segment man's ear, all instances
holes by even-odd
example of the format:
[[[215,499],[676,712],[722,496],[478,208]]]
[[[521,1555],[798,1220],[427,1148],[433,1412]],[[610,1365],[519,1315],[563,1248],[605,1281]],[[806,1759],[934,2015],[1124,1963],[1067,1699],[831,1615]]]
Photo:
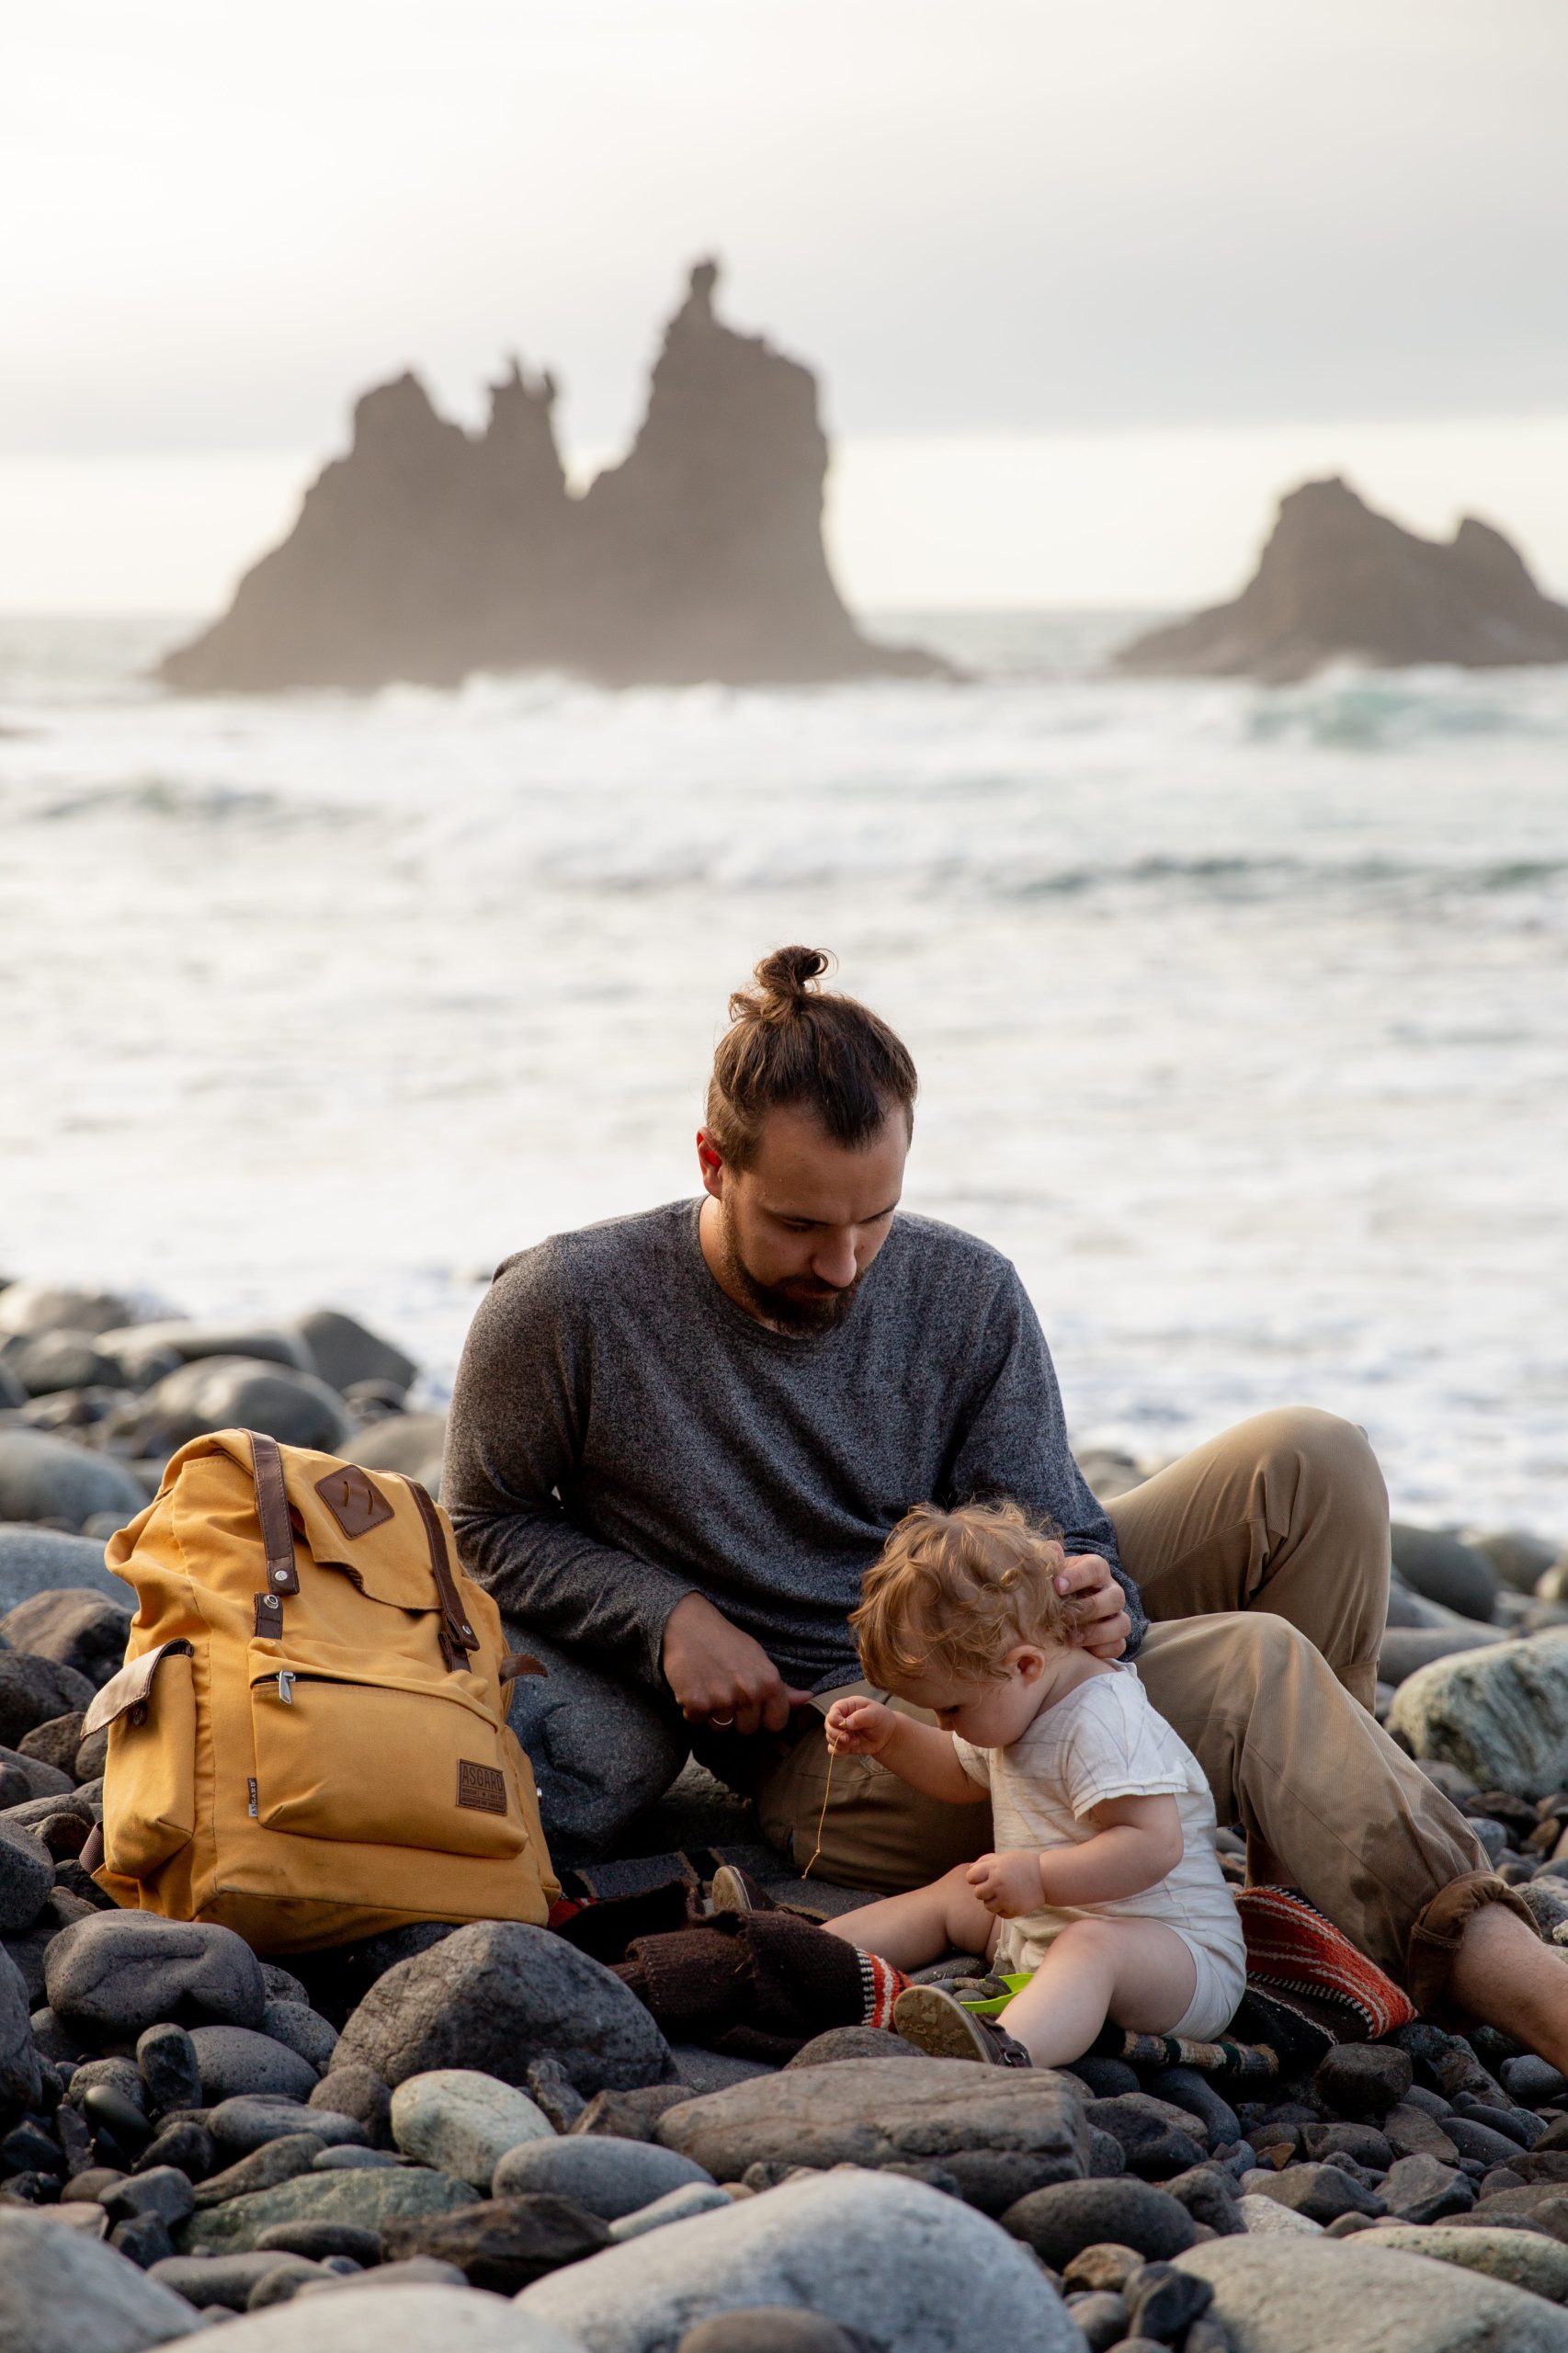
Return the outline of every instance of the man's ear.
[[[696,1140],[700,1174],[705,1190],[716,1199],[722,1199],[724,1165],[722,1158],[705,1130],[699,1129]]]

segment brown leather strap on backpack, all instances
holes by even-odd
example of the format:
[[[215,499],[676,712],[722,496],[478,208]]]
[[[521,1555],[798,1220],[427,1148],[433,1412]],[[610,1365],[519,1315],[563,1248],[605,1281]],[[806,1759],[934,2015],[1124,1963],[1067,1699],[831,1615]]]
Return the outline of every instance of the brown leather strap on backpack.
[[[449,1563],[445,1534],[434,1501],[422,1484],[411,1479],[404,1480],[421,1513],[428,1542],[432,1569],[442,1612],[441,1648],[449,1672],[467,1666],[470,1653],[478,1647],[478,1637],[463,1613]]]
[[[266,1582],[271,1595],[297,1594],[300,1589],[283,1464],[278,1443],[267,1434],[249,1431],[258,1514],[266,1558]]]

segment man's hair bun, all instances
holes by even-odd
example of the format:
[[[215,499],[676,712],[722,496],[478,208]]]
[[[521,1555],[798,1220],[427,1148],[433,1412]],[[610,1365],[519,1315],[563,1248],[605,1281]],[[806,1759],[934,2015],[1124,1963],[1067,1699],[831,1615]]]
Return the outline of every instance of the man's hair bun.
[[[833,968],[834,960],[828,952],[793,944],[775,950],[758,961],[753,972],[756,994],[737,991],[732,997],[730,1007],[732,1020],[749,1016],[765,1019],[785,1018],[801,1002],[816,992],[817,984]]]

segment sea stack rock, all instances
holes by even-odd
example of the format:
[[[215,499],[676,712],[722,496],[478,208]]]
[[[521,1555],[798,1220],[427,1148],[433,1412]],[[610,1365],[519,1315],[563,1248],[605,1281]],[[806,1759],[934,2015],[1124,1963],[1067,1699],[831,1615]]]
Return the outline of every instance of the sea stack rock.
[[[1135,675],[1246,676],[1278,684],[1302,679],[1335,659],[1348,657],[1388,668],[1435,663],[1488,668],[1568,661],[1568,609],[1540,594],[1517,550],[1495,529],[1467,516],[1449,543],[1426,540],[1372,511],[1342,479],[1309,482],[1286,495],[1253,579],[1236,600],[1148,632],[1118,652],[1116,666]]]
[[[407,374],[359,399],[349,454],[327,466],[307,492],[294,530],[243,577],[227,614],[159,665],[163,682],[185,692],[254,692],[318,686],[366,691],[399,680],[447,687],[479,670],[567,669],[610,684],[815,681],[870,676],[942,674],[945,665],[915,649],[877,646],[861,636],[835,587],[822,541],[822,505],[828,453],[812,371],[714,317],[715,264],[696,267],[653,370],[647,411],[631,453],[577,498],[569,494],[552,426],[553,380],[528,377],[518,363],[494,387],[487,427],[476,437],[437,415],[418,379]]]

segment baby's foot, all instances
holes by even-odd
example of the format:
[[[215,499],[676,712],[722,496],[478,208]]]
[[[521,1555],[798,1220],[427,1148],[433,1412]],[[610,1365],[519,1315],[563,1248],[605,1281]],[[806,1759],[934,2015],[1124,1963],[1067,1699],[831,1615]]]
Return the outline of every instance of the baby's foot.
[[[1032,2067],[1032,2060],[1025,2046],[991,2021],[976,2017],[939,1986],[913,1984],[898,1996],[893,2011],[893,2029],[929,2055],[963,2059],[1008,2067]]]

